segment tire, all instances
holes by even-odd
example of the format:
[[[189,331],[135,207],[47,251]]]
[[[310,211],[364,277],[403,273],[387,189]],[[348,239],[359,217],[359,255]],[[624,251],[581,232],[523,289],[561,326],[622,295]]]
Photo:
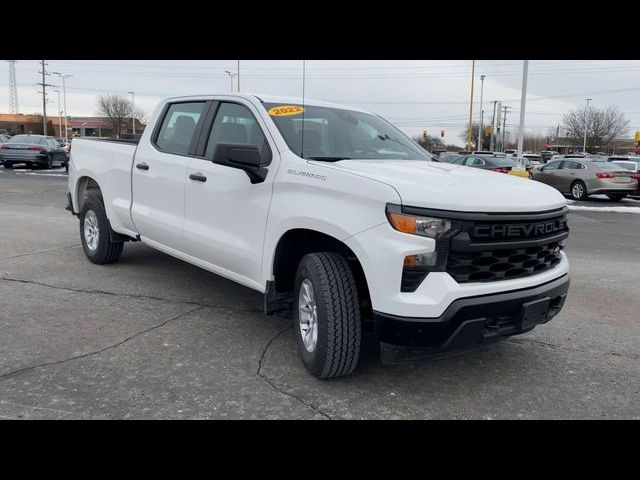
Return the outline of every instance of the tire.
[[[4,166],[5,169],[11,169],[13,168],[13,164],[9,162],[4,162],[3,166]]]
[[[294,306],[295,330],[299,353],[306,368],[315,376],[322,379],[339,377],[351,374],[356,367],[360,356],[361,338],[361,319],[357,287],[354,276],[346,259],[338,253],[310,253],[303,257],[296,272]],[[313,337],[312,333],[303,332],[305,325],[310,328],[303,310],[310,312],[311,322],[315,323],[315,344],[311,347],[305,344],[305,335]],[[312,302],[313,308],[309,308],[310,303],[305,300],[305,293],[311,283]],[[311,338],[310,344],[314,343]]]
[[[64,162],[65,171],[67,172],[69,171],[69,167],[68,162],[67,160],[66,162]]]
[[[581,181],[579,180],[574,182],[571,186],[571,195],[574,200],[584,200],[587,196],[587,192],[586,185]]]
[[[608,198],[612,201],[619,201],[626,197],[626,194],[615,193],[613,194],[607,194]]]
[[[43,164],[42,167],[48,169],[52,169],[53,167],[53,158],[51,154],[50,153],[47,157],[47,161],[46,164]]]
[[[111,229],[109,221],[106,215],[102,199],[96,193],[91,193],[85,201],[79,214],[80,222],[80,233],[83,249],[88,259],[95,264],[107,264],[116,262],[121,255],[123,248],[123,242],[115,242],[111,240]],[[94,232],[94,235],[89,235],[85,233],[85,223],[87,223],[90,231]],[[96,225],[97,229],[92,226]]]

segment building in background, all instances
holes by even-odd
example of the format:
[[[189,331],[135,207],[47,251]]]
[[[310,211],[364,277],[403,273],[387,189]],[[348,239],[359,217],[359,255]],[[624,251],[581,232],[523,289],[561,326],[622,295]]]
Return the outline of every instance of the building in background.
[[[36,114],[8,114],[0,113],[0,129],[6,129],[10,135],[23,134],[43,134],[43,120],[42,115]],[[99,117],[69,117],[67,122],[68,126],[68,137],[84,136],[105,137],[115,137],[114,133],[107,121]],[[47,116],[48,134],[55,137],[64,137],[64,117],[52,116]],[[136,134],[140,134],[145,130],[145,125],[136,120]],[[132,133],[132,124],[129,120],[126,133]]]

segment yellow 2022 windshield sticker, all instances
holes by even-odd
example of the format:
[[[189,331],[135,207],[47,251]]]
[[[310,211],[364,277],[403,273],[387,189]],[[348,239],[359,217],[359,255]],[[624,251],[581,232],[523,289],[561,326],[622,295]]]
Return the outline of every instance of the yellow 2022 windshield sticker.
[[[287,116],[296,115],[300,114],[304,112],[304,108],[299,106],[289,105],[283,105],[279,106],[273,107],[268,110],[268,114],[271,116]]]

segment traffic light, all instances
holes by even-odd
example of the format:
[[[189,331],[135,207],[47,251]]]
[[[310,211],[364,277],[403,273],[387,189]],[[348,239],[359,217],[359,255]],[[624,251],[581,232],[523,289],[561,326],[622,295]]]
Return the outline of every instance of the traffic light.
[[[445,131],[443,128],[440,132],[441,139],[442,138],[445,136]]]

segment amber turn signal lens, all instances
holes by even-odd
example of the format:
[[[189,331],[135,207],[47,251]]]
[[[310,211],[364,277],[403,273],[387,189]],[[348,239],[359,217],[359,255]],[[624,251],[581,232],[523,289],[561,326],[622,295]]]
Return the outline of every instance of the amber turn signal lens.
[[[399,213],[395,213],[389,212],[388,217],[389,221],[394,228],[399,231],[404,233],[415,234],[416,228],[416,221],[417,217],[410,215]]]

